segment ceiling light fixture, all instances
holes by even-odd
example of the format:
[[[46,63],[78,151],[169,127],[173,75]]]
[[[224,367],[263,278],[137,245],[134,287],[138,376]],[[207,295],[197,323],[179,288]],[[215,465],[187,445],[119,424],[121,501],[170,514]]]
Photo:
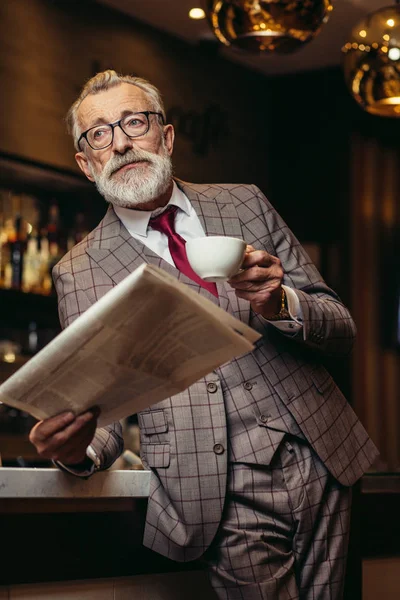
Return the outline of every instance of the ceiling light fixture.
[[[364,20],[354,27],[347,43],[343,46],[342,51],[344,55],[344,71],[346,83],[352,95],[360,106],[369,113],[381,116],[400,118],[400,0],[396,0],[396,5],[391,7],[385,7],[366,16]]]
[[[250,52],[289,53],[295,51],[314,39],[328,19],[333,8],[331,0],[256,0],[203,0],[207,18],[215,35],[220,42],[227,46],[235,46]]]

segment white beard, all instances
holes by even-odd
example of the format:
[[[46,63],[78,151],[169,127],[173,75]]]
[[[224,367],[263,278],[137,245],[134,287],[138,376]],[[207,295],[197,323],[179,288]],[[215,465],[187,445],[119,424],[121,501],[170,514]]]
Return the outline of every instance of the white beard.
[[[124,154],[111,157],[100,174],[96,174],[89,163],[89,166],[99,192],[108,203],[124,208],[133,208],[139,205],[149,203],[165,193],[171,183],[172,175],[172,162],[170,156],[166,153],[160,155],[137,149],[131,149]],[[146,163],[113,175],[116,170],[127,164],[145,160]]]

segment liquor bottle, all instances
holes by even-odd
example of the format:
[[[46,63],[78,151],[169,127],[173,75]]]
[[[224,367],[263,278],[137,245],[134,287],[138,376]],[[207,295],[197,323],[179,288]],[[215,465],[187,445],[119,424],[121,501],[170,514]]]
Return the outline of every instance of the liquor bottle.
[[[49,251],[51,255],[55,255],[59,253],[60,233],[59,212],[59,208],[57,204],[54,203],[49,206],[47,229],[47,234],[49,245]]]
[[[61,259],[64,252],[64,242],[60,224],[59,206],[53,202],[49,209],[47,232],[49,248],[49,262],[48,267],[50,279],[50,291],[55,292],[51,275],[52,270],[56,263]]]
[[[39,249],[38,238],[36,230],[32,230],[28,237],[26,252],[24,257],[22,279],[22,288],[24,292],[36,292],[40,291],[40,277],[41,257]]]
[[[11,287],[15,289],[22,289],[23,260],[26,247],[26,229],[24,232],[24,224],[21,216],[17,215],[15,219],[15,238],[9,238],[11,269]]]
[[[11,253],[11,244],[15,241],[16,237],[14,223],[12,219],[6,219],[5,222],[4,229],[1,235],[2,253],[2,260],[0,276],[1,276],[1,283],[2,287],[7,289],[11,288],[12,284],[12,276]]]
[[[50,261],[49,244],[47,232],[47,228],[41,228],[39,239],[39,243],[40,247],[39,252],[40,253],[39,280],[40,293],[45,294],[45,295],[50,294],[52,285],[51,283],[50,268]]]
[[[37,324],[34,320],[29,323],[28,332],[28,350],[29,354],[35,354],[38,350],[38,339]]]
[[[6,270],[6,266],[9,262],[9,249],[7,245],[8,239],[5,223],[2,223],[0,230],[0,286],[5,288]]]

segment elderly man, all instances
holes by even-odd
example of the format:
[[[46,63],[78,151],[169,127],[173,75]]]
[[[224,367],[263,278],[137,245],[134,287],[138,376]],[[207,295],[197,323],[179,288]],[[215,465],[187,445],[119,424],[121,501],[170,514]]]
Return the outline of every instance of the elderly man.
[[[144,80],[105,71],[89,81],[68,114],[68,122],[75,141],[77,164],[110,205],[101,223],[63,258],[54,269],[61,322],[64,328],[143,262],[156,264],[215,303],[223,301],[227,310],[263,334],[254,351],[221,367],[183,392],[140,413],[142,463],[152,471],[144,545],[179,562],[204,557],[216,595],[222,599],[289,599],[338,600],[342,595],[348,537],[351,487],[377,457],[377,450],[321,362],[323,355],[348,355],[356,331],[349,312],[324,281],[289,229],[257,187],[250,185],[187,184],[172,177],[171,157],[174,143],[174,128],[166,122],[159,90]],[[97,410],[78,415],[66,413],[35,425],[30,437],[41,455],[59,462],[60,467],[84,476],[110,465],[122,449],[119,423],[96,430]],[[185,252],[185,240],[210,234],[223,234],[244,238],[249,245],[242,271],[225,284],[207,284],[190,271]]]

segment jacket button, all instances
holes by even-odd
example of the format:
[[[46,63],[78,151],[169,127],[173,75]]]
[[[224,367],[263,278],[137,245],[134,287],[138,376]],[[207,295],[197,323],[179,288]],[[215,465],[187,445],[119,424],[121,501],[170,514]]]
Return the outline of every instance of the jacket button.
[[[215,383],[212,382],[207,384],[207,389],[209,393],[215,393],[218,389],[218,387],[216,383]]]
[[[270,418],[266,415],[262,414],[261,416],[260,414],[260,419],[262,423],[267,423],[269,419]]]
[[[223,454],[225,450],[223,446],[224,445],[219,444],[215,444],[213,448],[214,453],[218,455]]]
[[[245,382],[244,384],[244,388],[249,391],[251,390],[253,386],[252,383],[248,382]]]

